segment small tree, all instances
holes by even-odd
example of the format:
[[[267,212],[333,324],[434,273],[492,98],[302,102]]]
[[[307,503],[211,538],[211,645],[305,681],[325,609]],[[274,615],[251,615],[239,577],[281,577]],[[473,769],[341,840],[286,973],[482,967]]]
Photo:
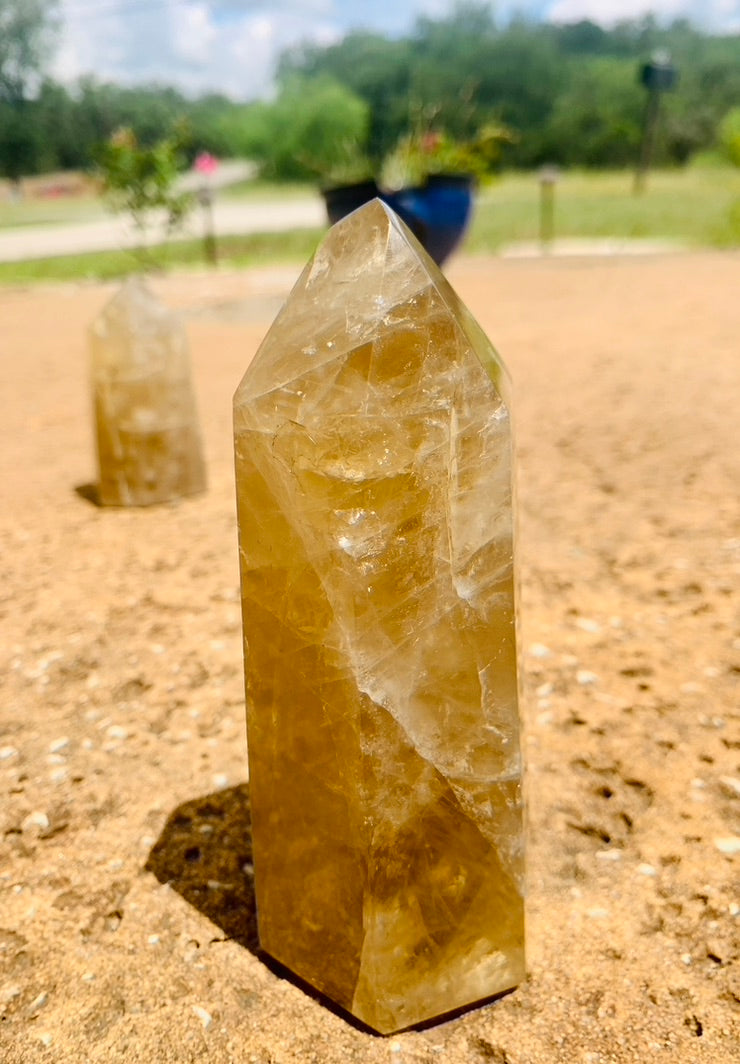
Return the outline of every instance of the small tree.
[[[274,103],[261,106],[254,116],[261,124],[262,144],[254,143],[254,157],[259,159],[267,176],[283,179],[319,178],[334,183],[356,180],[358,171],[366,177],[370,166],[365,155],[370,116],[368,105],[354,93],[330,77],[322,76],[314,79],[298,77],[288,78]]]
[[[29,100],[41,81],[57,26],[58,0],[0,0],[0,175],[6,175],[20,191],[20,177],[38,168],[40,148],[40,139],[33,115],[29,111]]]
[[[193,204],[192,195],[177,189],[177,179],[186,166],[184,153],[185,135],[182,127],[149,147],[141,146],[133,130],[127,127],[118,130],[104,143],[96,149],[95,158],[105,197],[112,211],[128,213],[140,237],[140,250],[145,256],[150,223],[154,217],[161,224],[162,213],[165,242],[181,226]]]
[[[58,0],[0,0],[0,98],[14,103],[27,99],[34,82],[38,82],[45,66],[53,37],[57,29]]]

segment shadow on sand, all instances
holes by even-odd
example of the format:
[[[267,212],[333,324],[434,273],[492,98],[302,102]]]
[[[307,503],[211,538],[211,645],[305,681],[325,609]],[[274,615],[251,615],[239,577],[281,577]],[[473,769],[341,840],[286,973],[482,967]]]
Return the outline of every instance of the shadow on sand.
[[[377,1036],[375,1032],[259,948],[252,860],[251,818],[248,785],[243,784],[194,799],[178,806],[169,817],[144,866],[163,884],[167,884],[232,939],[257,956],[274,975],[290,982],[326,1008],[359,1030]]]
[[[162,883],[167,883],[191,905],[206,916],[231,939],[253,952],[257,952],[258,944],[252,860],[251,823],[248,788],[245,784],[212,793],[181,804],[169,817],[160,836],[150,853],[145,866]]]
[[[169,817],[146,862],[145,869],[153,874],[160,883],[167,884],[232,939],[257,956],[274,975],[290,982],[328,1010],[358,1030],[376,1037],[383,1037],[260,949],[258,940],[252,856],[251,816],[248,784],[243,784],[190,800],[178,806]],[[508,995],[512,991],[506,991],[417,1024],[407,1029],[422,1030],[456,1018]]]
[[[98,483],[86,483],[75,486],[74,491],[79,497],[97,507],[102,506],[99,496]]]

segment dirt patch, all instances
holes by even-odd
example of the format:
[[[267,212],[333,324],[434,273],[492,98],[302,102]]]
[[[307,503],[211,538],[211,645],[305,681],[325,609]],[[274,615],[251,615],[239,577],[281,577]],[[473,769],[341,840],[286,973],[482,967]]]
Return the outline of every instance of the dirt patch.
[[[95,285],[0,293],[0,369],[6,398],[2,431],[5,502],[0,518],[2,623],[0,737],[0,1047],[6,1064],[29,1062],[375,1062],[492,1061],[523,1064],[738,1060],[738,811],[740,780],[738,575],[740,571],[737,253],[522,262],[459,258],[449,271],[454,284],[502,352],[514,377],[518,434],[523,652],[530,822],[527,983],[498,1002],[429,1029],[381,1039],[358,1030],[260,960],[254,949],[230,415],[231,395],[297,270],[177,276],[154,283],[163,301],[186,312],[209,471],[209,493],[172,505],[137,511],[98,510],[77,488],[95,479],[84,329],[114,289]]]

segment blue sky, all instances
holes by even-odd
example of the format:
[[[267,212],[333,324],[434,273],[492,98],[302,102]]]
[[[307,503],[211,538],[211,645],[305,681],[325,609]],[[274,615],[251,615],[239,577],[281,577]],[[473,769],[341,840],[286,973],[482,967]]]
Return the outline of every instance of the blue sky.
[[[61,0],[63,28],[53,74],[67,83],[84,74],[125,83],[157,80],[176,85],[190,94],[214,89],[245,100],[270,94],[276,58],[283,49],[306,39],[324,44],[336,41],[351,28],[371,29],[391,35],[409,31],[418,15],[440,16],[450,12],[453,0]],[[500,0],[492,5],[498,17],[504,20],[516,10],[538,18],[564,22],[588,18],[606,25],[651,11],[661,18],[688,17],[698,25],[720,32],[740,32],[740,0]]]

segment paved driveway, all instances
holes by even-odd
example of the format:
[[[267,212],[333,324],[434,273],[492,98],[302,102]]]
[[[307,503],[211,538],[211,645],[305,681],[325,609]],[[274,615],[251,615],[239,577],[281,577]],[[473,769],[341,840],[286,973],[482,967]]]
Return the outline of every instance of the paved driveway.
[[[0,261],[9,262],[87,252],[135,247],[139,241],[138,235],[124,216],[112,216],[101,220],[61,225],[27,226],[0,231]],[[326,224],[326,216],[322,202],[316,194],[282,201],[217,202],[214,206],[215,233],[223,235],[263,232],[277,232],[291,229],[319,227]],[[196,208],[188,219],[182,235],[199,236],[203,231],[203,220],[200,209]]]

